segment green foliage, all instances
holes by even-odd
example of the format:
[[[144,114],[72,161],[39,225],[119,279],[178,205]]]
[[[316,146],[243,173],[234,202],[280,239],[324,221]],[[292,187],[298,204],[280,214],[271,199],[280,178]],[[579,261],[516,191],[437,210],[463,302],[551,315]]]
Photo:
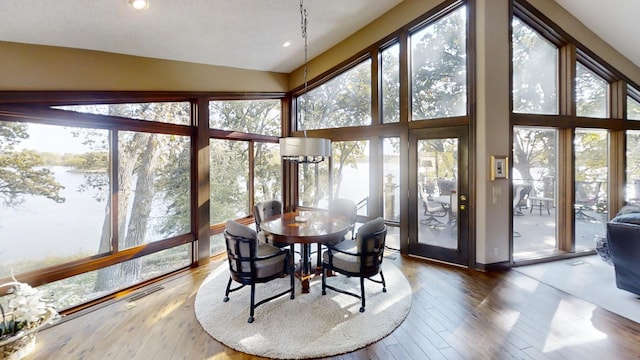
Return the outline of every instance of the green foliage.
[[[596,75],[581,64],[577,62],[576,71],[576,114],[579,116],[603,118],[608,116],[607,109],[608,83],[603,79]]]
[[[558,51],[556,47],[531,28],[515,17],[512,23],[512,39],[513,53],[512,57],[513,71],[513,112],[545,114],[557,114]]]
[[[281,132],[281,100],[234,100],[232,101],[211,101],[209,106],[210,114],[210,126],[213,128],[238,131],[255,134],[259,134],[275,136],[280,136]]]
[[[43,162],[39,154],[30,150],[15,151],[15,146],[28,137],[28,128],[26,124],[5,122],[0,122],[0,202],[7,207],[13,207],[23,202],[25,195],[43,196],[57,202],[64,202],[64,198],[59,195],[63,185],[59,185],[50,169],[42,168]]]
[[[557,146],[557,131],[553,129],[527,128],[523,127],[515,127],[513,132],[514,138],[513,144],[514,154],[514,158],[513,165],[521,175],[523,180],[527,181],[536,180],[531,172],[533,168],[543,168],[546,176],[556,176],[556,172],[557,162],[556,158]]]
[[[298,97],[298,130],[307,130],[333,128],[367,125],[371,124],[371,61],[367,60],[361,63],[322,85]]]
[[[466,49],[466,8],[462,7],[411,36],[412,48],[411,56],[412,108],[413,119],[429,119],[462,115],[466,114],[467,99],[466,94],[466,64],[467,60]]]

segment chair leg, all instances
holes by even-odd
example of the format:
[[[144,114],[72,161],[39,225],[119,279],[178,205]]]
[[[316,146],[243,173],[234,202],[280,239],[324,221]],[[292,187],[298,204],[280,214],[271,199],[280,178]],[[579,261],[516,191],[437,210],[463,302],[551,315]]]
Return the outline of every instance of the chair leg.
[[[255,284],[251,284],[250,304],[250,315],[248,319],[248,323],[252,323],[254,321],[255,299]]]
[[[327,270],[323,263],[322,270],[322,295],[326,295],[326,282]]]
[[[360,277],[361,298],[361,307],[359,310],[362,314],[365,310],[365,296],[364,277]]]
[[[382,290],[383,292],[387,292],[386,287],[386,283],[382,270],[380,270],[380,274],[382,281],[383,288]]]
[[[230,287],[232,282],[232,278],[230,276],[229,279],[226,289],[225,293],[225,297],[223,298],[223,302],[228,302],[229,300]]]
[[[295,281],[294,277],[295,271],[295,265],[291,265],[289,270],[290,280],[290,285],[291,291],[290,289],[291,294],[290,295],[290,299],[294,299],[295,297]]]

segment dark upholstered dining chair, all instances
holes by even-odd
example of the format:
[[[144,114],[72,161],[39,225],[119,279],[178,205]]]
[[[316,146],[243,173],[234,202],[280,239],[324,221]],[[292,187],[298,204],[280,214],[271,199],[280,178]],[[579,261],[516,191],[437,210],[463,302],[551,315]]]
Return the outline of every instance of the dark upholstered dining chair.
[[[327,245],[327,249],[323,254],[322,265],[323,269],[322,276],[322,295],[326,295],[326,288],[361,299],[360,313],[365,311],[365,293],[364,280],[367,279],[376,283],[382,284],[382,291],[386,293],[386,285],[383,273],[381,269],[383,258],[387,230],[383,218],[379,217],[362,225],[358,230],[355,241],[343,241],[335,245]],[[347,276],[360,278],[360,295],[332,286],[327,283],[327,271],[333,271]],[[381,280],[371,278],[379,274]]]
[[[290,251],[267,244],[258,242],[257,234],[253,229],[231,220],[226,222],[226,228],[224,233],[230,272],[230,276],[223,301],[228,302],[230,293],[240,289],[247,285],[251,287],[249,320],[251,324],[254,320],[254,311],[258,306],[282,296],[290,292],[290,299],[294,299],[294,271],[289,261]],[[255,298],[255,284],[264,283],[283,277],[288,274],[290,278],[290,288],[256,303]],[[241,284],[235,288],[231,287],[233,280]]]
[[[268,235],[265,235],[260,226],[262,221],[276,215],[279,215],[283,213],[283,206],[281,202],[277,200],[270,200],[266,201],[259,202],[255,204],[253,212],[256,229],[260,242],[266,243],[270,243],[275,246],[282,248],[288,246],[288,244],[277,242],[273,242]]]

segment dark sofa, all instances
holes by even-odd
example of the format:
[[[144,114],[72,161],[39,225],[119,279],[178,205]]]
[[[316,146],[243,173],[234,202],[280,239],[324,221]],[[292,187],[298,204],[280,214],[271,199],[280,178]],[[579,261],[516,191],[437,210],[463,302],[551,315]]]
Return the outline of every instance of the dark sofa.
[[[607,235],[608,249],[615,269],[616,283],[618,288],[640,295],[640,207],[631,205],[626,205],[611,221],[607,223]]]

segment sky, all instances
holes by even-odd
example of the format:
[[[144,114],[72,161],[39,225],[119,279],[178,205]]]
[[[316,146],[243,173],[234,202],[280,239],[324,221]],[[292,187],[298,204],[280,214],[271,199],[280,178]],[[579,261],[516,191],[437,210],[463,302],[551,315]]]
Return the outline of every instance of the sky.
[[[42,152],[63,153],[83,153],[89,151],[88,147],[82,144],[82,139],[79,137],[75,137],[71,134],[72,128],[59,126],[36,124],[30,123],[28,126],[30,138],[22,141],[18,146],[18,150],[29,149]]]

